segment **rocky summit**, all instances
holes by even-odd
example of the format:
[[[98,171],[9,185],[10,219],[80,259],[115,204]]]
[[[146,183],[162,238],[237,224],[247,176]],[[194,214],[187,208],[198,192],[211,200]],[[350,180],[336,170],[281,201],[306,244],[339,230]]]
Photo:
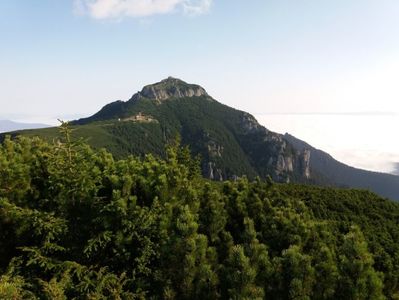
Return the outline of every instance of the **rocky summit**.
[[[160,102],[166,100],[173,98],[186,98],[195,97],[208,96],[208,95],[204,88],[200,87],[199,85],[189,84],[179,79],[171,77],[170,77],[157,83],[145,86],[142,90],[138,95],[149,99],[154,99]]]

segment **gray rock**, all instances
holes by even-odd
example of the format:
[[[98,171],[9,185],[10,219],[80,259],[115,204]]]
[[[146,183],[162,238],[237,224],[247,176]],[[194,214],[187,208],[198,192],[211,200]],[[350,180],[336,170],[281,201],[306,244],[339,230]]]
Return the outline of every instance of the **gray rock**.
[[[204,96],[208,96],[207,92],[201,87],[197,85],[189,84],[179,79],[171,77],[155,84],[145,86],[139,94],[141,96],[147,98],[156,100],[160,102],[173,98],[187,98]]]
[[[290,156],[285,158],[286,171],[289,172],[293,172],[294,170],[293,158]]]
[[[207,146],[209,155],[211,157],[222,157],[222,152],[223,154],[224,147],[219,145],[212,141],[210,141]]]
[[[311,177],[310,165],[311,151],[308,149],[304,149],[301,155],[302,171],[303,176],[308,179]]]
[[[212,180],[214,180],[215,176],[214,178],[214,171],[213,166],[215,165],[211,162],[208,162],[208,172],[207,177]]]
[[[224,180],[223,175],[223,173],[221,169],[216,169],[216,164],[212,162],[209,162],[208,165],[208,178],[212,180],[221,181],[223,181]]]
[[[251,114],[247,113],[243,113],[242,120],[241,120],[243,128],[248,132],[253,132],[259,130],[261,127],[259,123],[257,121]]]

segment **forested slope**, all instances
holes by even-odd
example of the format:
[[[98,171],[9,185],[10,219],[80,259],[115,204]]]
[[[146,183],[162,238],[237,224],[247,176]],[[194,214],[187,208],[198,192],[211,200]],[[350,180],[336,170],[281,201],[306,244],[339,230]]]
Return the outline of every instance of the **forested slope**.
[[[165,160],[150,155],[117,160],[105,151],[95,151],[81,141],[71,141],[67,126],[62,126],[64,139],[50,143],[37,139],[21,138],[14,141],[6,139],[0,149],[0,299],[11,299],[226,299],[395,299],[399,298],[398,271],[399,262],[398,237],[399,205],[368,192],[352,190],[343,190],[274,183],[270,180],[249,181],[245,178],[218,183],[203,179],[200,173],[199,162],[191,158],[189,149],[169,146]]]
[[[271,131],[259,124],[251,114],[226,106],[212,98],[202,87],[174,78],[168,78],[157,83],[146,86],[126,101],[116,101],[106,105],[92,116],[71,122],[74,138],[85,138],[88,144],[96,149],[106,148],[117,159],[125,159],[128,155],[143,156],[149,153],[165,158],[165,146],[180,135],[182,144],[188,146],[194,155],[201,155],[201,170],[204,177],[218,181],[245,176],[252,180],[257,176],[264,179],[269,175],[277,182],[289,182],[313,184],[327,186],[346,187],[368,189],[382,196],[399,201],[399,176],[370,172],[353,168],[337,161],[327,154],[318,150],[288,134],[282,135]],[[13,132],[11,135],[38,136],[50,142],[60,138],[57,128],[42,129]],[[0,141],[4,140],[6,134],[0,134]]]

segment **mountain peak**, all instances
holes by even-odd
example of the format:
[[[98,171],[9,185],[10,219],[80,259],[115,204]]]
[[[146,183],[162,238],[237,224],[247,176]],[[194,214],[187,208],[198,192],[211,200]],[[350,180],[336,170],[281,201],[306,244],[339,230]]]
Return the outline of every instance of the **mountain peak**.
[[[161,81],[150,85],[145,86],[139,94],[139,95],[150,99],[154,99],[160,102],[172,98],[180,98],[193,97],[208,96],[207,92],[201,86],[193,84],[189,84],[177,78],[169,77]]]

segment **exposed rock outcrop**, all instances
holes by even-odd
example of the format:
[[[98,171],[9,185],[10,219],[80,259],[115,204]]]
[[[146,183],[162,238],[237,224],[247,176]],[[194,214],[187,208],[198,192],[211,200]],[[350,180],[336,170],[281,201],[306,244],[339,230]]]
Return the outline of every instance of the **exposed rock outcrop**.
[[[311,177],[310,164],[311,151],[308,149],[304,149],[300,156],[301,158],[302,174],[305,178],[309,179]]]
[[[208,172],[207,177],[212,180],[221,181],[223,181],[223,176],[222,171],[223,170],[216,168],[216,164],[212,162],[208,162]]]
[[[144,87],[140,93],[139,91],[139,96],[142,96],[146,98],[153,99],[160,102],[167,100],[171,98],[180,98],[193,97],[208,96],[207,92],[201,87],[197,85],[189,84],[177,78],[170,77],[160,82],[150,85]]]
[[[223,154],[224,147],[219,145],[212,141],[210,141],[207,146],[208,148],[208,152],[210,157],[222,157],[222,152]]]
[[[248,132],[253,132],[263,128],[257,121],[253,116],[248,113],[244,113],[241,120],[243,128]]]

